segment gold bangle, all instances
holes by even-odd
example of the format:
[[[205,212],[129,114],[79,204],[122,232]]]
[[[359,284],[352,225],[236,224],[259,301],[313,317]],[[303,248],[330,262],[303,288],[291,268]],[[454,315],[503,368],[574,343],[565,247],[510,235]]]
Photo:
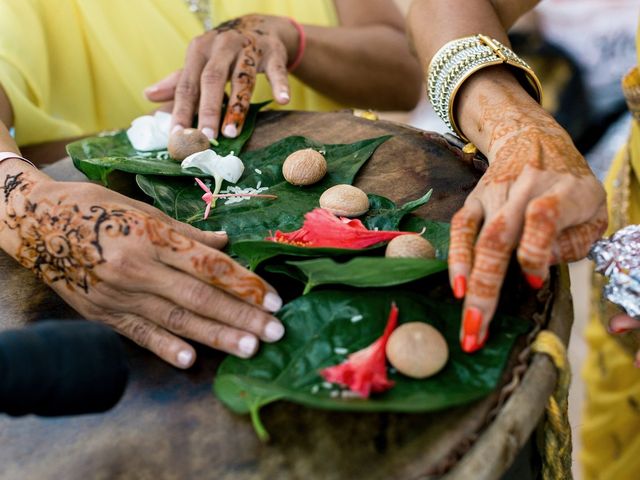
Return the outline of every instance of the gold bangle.
[[[450,129],[468,143],[468,140],[460,130],[455,119],[455,98],[460,88],[469,77],[483,68],[504,64],[511,67],[516,77],[529,94],[540,103],[542,102],[542,87],[539,80],[529,65],[520,58],[511,50],[496,40],[480,34],[451,41],[440,48],[431,61],[428,69],[427,92],[435,111]]]

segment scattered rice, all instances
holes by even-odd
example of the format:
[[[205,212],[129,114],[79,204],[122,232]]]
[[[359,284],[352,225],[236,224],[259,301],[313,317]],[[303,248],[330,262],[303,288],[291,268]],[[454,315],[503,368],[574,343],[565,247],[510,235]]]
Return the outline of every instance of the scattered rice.
[[[362,320],[363,319],[363,315],[356,315],[352,317],[351,317],[350,321],[352,322],[350,323],[356,323]]]
[[[331,389],[333,388],[333,384],[329,382],[323,382],[322,385],[323,388],[327,389]]]
[[[262,175],[262,171],[260,169],[256,168],[254,170],[258,175]]]
[[[268,190],[268,187],[262,187],[259,181],[256,188],[250,187],[243,188],[236,186],[229,186],[224,190],[219,193],[226,194],[259,194]],[[224,204],[227,205],[239,203],[245,200],[251,199],[253,197],[246,197],[241,196],[237,197],[233,197],[225,198]]]
[[[336,398],[340,396],[340,391],[336,390],[335,390],[331,392],[330,395],[331,398]]]
[[[320,386],[318,385],[314,385],[313,387],[312,385],[311,392],[313,394],[317,394],[319,392]]]
[[[343,398],[349,399],[353,399],[355,398],[360,399],[361,397],[359,394],[350,390],[342,390],[340,393],[340,397]]]
[[[334,349],[334,353],[340,355],[345,355],[348,353],[348,349],[347,348],[339,347],[335,347]]]

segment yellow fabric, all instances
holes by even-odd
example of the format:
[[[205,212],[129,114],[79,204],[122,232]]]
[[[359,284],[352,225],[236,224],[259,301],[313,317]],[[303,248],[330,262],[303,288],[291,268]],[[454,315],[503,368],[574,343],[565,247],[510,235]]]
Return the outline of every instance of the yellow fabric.
[[[585,480],[635,480],[640,478],[640,369],[635,368],[633,355],[607,333],[604,327],[612,311],[601,298],[601,281],[594,276],[592,312],[586,335],[589,350],[583,373],[586,385],[586,402],[583,419],[582,434],[583,450],[581,458]],[[623,223],[640,224],[640,126],[634,121],[629,145],[614,160],[605,184],[609,200],[610,234]],[[627,189],[622,177],[628,182],[628,206],[619,204],[621,189]]]
[[[154,105],[143,98],[142,89],[182,66],[186,49],[190,39],[202,32],[203,27],[183,0],[3,0],[0,4],[0,80],[12,104],[17,143],[23,145],[59,139],[107,129],[126,127],[132,119],[153,109]],[[211,0],[214,23],[248,13],[267,13],[290,16],[304,23],[326,26],[338,25],[333,0]],[[323,110],[334,109],[338,105],[292,79],[292,102],[285,108]],[[260,78],[255,100],[271,98],[265,79]]]

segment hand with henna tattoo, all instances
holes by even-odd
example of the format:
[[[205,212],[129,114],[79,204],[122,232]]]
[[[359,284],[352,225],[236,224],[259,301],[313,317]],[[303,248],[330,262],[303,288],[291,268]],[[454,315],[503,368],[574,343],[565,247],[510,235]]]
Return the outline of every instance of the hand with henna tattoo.
[[[464,131],[487,155],[490,165],[483,177],[452,220],[449,262],[450,281],[456,297],[465,299],[461,336],[463,350],[470,352],[480,349],[487,340],[489,323],[494,313],[506,271],[513,251],[517,250],[517,259],[526,280],[533,289],[541,289],[547,277],[550,265],[561,262],[571,262],[585,257],[592,243],[603,234],[607,226],[607,215],[604,189],[594,176],[568,135],[515,81],[508,72],[495,69],[468,81],[470,90],[463,93],[458,112],[474,112],[466,118],[460,117]]]
[[[0,247],[49,285],[86,319],[102,321],[176,367],[187,368],[195,361],[195,350],[182,337],[243,357],[250,357],[257,351],[259,340],[270,342],[278,340],[285,333],[282,324],[270,314],[280,308],[281,300],[275,290],[260,278],[237,264],[218,249],[226,243],[225,233],[204,232],[170,218],[154,208],[92,184],[71,184],[58,182],[16,160],[0,164],[0,187],[3,191],[0,201]]]
[[[173,129],[190,127],[197,111],[198,127],[211,139],[221,134],[233,138],[240,134],[246,117],[258,73],[265,73],[271,83],[274,99],[281,104],[287,104],[290,98],[287,68],[288,59],[295,55],[298,41],[298,31],[287,18],[261,15],[249,15],[226,22],[194,39],[188,48],[185,65],[181,71],[175,72],[148,89],[146,93],[150,100],[159,102],[173,100]],[[225,118],[218,133],[225,86],[228,80],[232,81]]]

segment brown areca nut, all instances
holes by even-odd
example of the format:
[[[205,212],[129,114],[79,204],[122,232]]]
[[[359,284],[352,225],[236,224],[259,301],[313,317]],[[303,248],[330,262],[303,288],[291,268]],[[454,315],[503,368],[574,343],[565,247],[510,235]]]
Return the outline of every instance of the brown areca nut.
[[[394,330],[389,339],[386,348],[387,359],[397,371],[412,378],[421,379],[434,375],[444,367],[448,359],[449,352],[447,343],[441,333],[432,326],[422,322],[409,322],[401,325]]]
[[[436,255],[435,249],[431,243],[420,235],[416,234],[414,235],[405,235],[399,236],[391,240],[386,247],[385,256],[391,258],[415,258],[434,259]]]
[[[190,155],[206,150],[210,147],[210,143],[207,137],[199,130],[192,128],[187,128],[185,129],[179,130],[171,134],[168,144],[168,152],[172,159],[180,162]]]
[[[320,207],[329,211],[336,215],[344,217],[357,217],[362,215],[369,210],[369,200],[365,192],[356,187],[346,184],[340,184],[327,189],[321,196],[319,200]]]
[[[291,153],[283,163],[282,172],[285,179],[290,184],[298,186],[305,186],[314,184],[321,180],[327,172],[327,162],[322,154],[312,149],[304,149]]]

